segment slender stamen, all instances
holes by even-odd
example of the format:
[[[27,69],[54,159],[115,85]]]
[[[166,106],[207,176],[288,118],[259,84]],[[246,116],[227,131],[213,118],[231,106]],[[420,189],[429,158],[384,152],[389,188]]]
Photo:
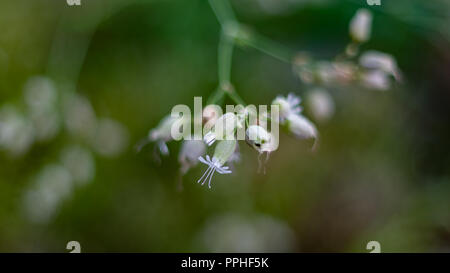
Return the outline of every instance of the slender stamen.
[[[214,170],[211,175],[210,176],[208,183],[208,187],[211,188],[211,181],[214,174]],[[214,168],[215,171],[216,168]]]
[[[215,171],[215,167],[213,166],[211,166],[211,169],[208,174],[205,178],[202,183],[203,186],[205,183],[208,179],[208,178],[212,177],[212,173],[213,175]]]
[[[202,184],[200,185],[204,185],[208,180],[208,187],[211,188],[211,184],[212,178],[215,172],[217,172],[221,174],[228,174],[232,172],[230,171],[228,166],[220,166],[219,162],[218,162],[217,158],[213,157],[212,160],[209,155],[206,155],[206,159],[200,156],[198,159],[201,162],[207,165],[208,165],[208,167],[202,176],[197,182]]]
[[[198,183],[202,182],[201,181],[209,171],[212,167],[213,166],[209,166],[202,176],[197,182]]]

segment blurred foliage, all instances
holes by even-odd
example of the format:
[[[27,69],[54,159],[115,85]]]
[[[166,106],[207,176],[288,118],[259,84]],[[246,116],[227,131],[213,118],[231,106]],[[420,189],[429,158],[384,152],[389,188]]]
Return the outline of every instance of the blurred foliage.
[[[206,0],[140,1],[82,0],[82,7],[68,7],[64,1],[42,0],[37,1],[7,0],[0,3],[0,105],[10,104],[23,105],[23,92],[26,81],[32,76],[45,75],[56,82],[57,89],[62,90],[68,86],[90,100],[97,115],[117,120],[128,129],[130,144],[124,153],[114,158],[95,155],[95,178],[87,185],[74,189],[74,193],[62,203],[56,216],[46,224],[30,222],[23,213],[23,197],[33,178],[43,166],[55,162],[66,145],[78,141],[66,133],[59,134],[54,140],[33,145],[23,156],[11,157],[5,152],[0,152],[0,252],[29,252],[40,251],[65,252],[66,242],[78,240],[85,252],[282,251],[313,251],[364,252],[368,241],[379,240],[383,252],[450,251],[450,239],[450,72],[450,6],[448,1],[383,1],[380,7],[368,7],[364,1],[305,1],[236,0],[231,3],[241,21],[294,50],[306,50],[320,58],[329,58],[342,50],[348,42],[348,22],[358,8],[365,7],[374,12],[372,39],[363,46],[395,55],[406,81],[390,92],[347,90],[332,92],[336,105],[336,113],[329,122],[319,125],[321,144],[316,154],[289,137],[282,137],[279,149],[271,156],[265,175],[257,173],[257,154],[241,143],[242,159],[232,176],[217,176],[212,191],[195,183],[203,168],[194,168],[183,179],[183,191],[177,191],[178,178],[177,143],[169,143],[172,154],[159,165],[153,161],[151,145],[137,154],[132,148],[176,104],[193,105],[193,96],[208,96],[217,85],[217,48],[220,27]],[[277,94],[294,92],[302,96],[306,91],[288,65],[251,49],[239,48],[234,57],[232,79],[243,98],[253,104],[268,104]]]

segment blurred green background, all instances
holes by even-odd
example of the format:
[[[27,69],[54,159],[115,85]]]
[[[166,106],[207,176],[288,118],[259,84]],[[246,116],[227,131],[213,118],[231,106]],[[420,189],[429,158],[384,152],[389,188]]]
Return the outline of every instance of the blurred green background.
[[[179,143],[169,143],[171,155],[159,164],[153,160],[151,144],[138,153],[132,148],[177,104],[193,105],[193,96],[202,96],[205,100],[217,85],[217,47],[221,28],[206,0],[175,0],[167,1],[83,0],[80,7],[68,6],[64,0],[1,0],[0,8],[0,107],[14,106],[20,112],[27,113],[26,91],[32,84],[51,85],[58,95],[57,101],[74,92],[89,100],[78,115],[95,112],[95,116],[109,121],[92,141],[63,129],[49,139],[33,142],[25,151],[14,154],[7,147],[0,152],[0,252],[66,252],[67,241],[79,240],[83,252],[196,252],[222,251],[366,252],[367,241],[380,241],[382,252],[450,252],[450,37],[450,5],[448,1],[382,1],[382,5],[369,7],[364,1],[239,0],[231,1],[239,20],[293,50],[307,50],[320,59],[332,58],[346,46],[349,40],[348,25],[357,8],[369,8],[374,14],[372,38],[363,48],[383,51],[395,56],[406,81],[387,93],[365,90],[330,90],[336,104],[336,112],[330,121],[317,125],[321,136],[320,148],[313,154],[306,144],[285,135],[281,137],[279,149],[271,156],[265,175],[258,172],[257,153],[241,142],[242,159],[232,175],[215,175],[212,191],[195,183],[205,168],[199,165],[183,177],[183,191],[176,190],[179,182],[177,155]],[[293,92],[301,96],[307,91],[288,65],[250,48],[237,48],[233,60],[232,78],[236,88],[245,101],[254,104],[269,104],[276,95]],[[37,200],[27,197],[39,183],[39,174],[49,180],[66,177],[65,172],[54,165],[64,161],[61,152],[74,145],[83,149],[89,170],[87,182],[60,189],[66,198],[56,203],[50,216],[42,214],[43,209]],[[69,103],[56,111],[64,111],[73,104]],[[81,118],[81,127],[88,124]]]

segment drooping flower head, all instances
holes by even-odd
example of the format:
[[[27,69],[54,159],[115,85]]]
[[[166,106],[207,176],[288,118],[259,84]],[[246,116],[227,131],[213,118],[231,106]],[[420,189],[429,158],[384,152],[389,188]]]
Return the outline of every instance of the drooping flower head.
[[[301,115],[290,115],[288,118],[286,123],[288,131],[293,134],[296,138],[303,139],[316,139],[318,135],[317,129],[313,123],[305,117]]]
[[[169,150],[167,146],[166,142],[172,140],[171,131],[172,126],[177,119],[169,115],[169,116],[164,117],[160,122],[157,127],[151,130],[150,131],[148,137],[150,141],[155,142],[159,149],[162,155],[167,155],[169,154]]]
[[[371,89],[381,91],[385,91],[390,89],[391,87],[391,81],[388,74],[381,70],[372,70],[362,73],[361,78],[361,82],[363,86],[369,89]]]
[[[204,155],[206,150],[206,146],[204,142],[200,140],[186,140],[184,141],[183,141],[179,155],[178,160],[181,166],[180,172],[183,175],[191,168],[197,165],[198,161],[199,161],[198,158]]]
[[[368,69],[377,70],[381,71],[388,74],[394,77],[397,81],[401,81],[401,73],[398,67],[395,59],[392,55],[374,50],[370,50],[361,55],[359,59],[360,65]]]
[[[264,152],[263,151],[262,148],[265,147],[265,144],[269,143],[271,138],[271,134],[267,132],[264,128],[258,125],[250,125],[246,132],[246,140],[247,144],[248,144],[260,153]]]
[[[242,126],[238,121],[237,116],[233,113],[229,112],[221,116],[216,122],[210,132],[204,135],[204,140],[207,145],[210,146],[217,140],[234,139],[234,134],[238,126]]]
[[[209,166],[203,175],[197,182],[204,185],[208,179],[208,187],[211,188],[211,181],[213,176],[215,172],[222,174],[228,174],[232,172],[228,166],[223,165],[228,162],[232,157],[236,151],[237,141],[235,140],[222,140],[217,143],[212,159],[209,155],[206,155],[206,159],[200,156],[197,160]]]
[[[172,133],[172,129],[173,125],[177,122],[181,122],[183,126],[189,122],[189,119],[185,117],[175,117],[168,115],[162,119],[157,126],[149,131],[147,139],[145,139],[136,146],[138,151],[144,146],[150,142],[156,143],[155,149],[157,147],[160,153],[165,156],[169,154],[169,150],[166,143],[173,140]],[[155,152],[155,158],[159,160],[159,155]]]
[[[287,119],[290,115],[295,114],[300,114],[302,110],[302,109],[299,105],[301,101],[301,99],[297,96],[292,93],[289,93],[287,97],[279,96],[278,95],[272,103],[272,105],[277,105],[279,106],[280,116],[280,122],[282,122]]]

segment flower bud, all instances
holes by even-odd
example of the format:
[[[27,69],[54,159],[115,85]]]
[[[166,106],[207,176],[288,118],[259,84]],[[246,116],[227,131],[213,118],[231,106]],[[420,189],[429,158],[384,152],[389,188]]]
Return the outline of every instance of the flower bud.
[[[362,83],[366,88],[383,91],[389,90],[391,86],[391,83],[388,74],[381,70],[372,70],[374,71],[369,71],[363,74],[362,77]]]
[[[359,62],[363,67],[370,69],[380,70],[384,72],[393,76],[397,81],[401,81],[401,76],[395,58],[391,55],[384,53],[376,51],[367,51],[360,57]]]
[[[302,115],[292,115],[288,117],[287,123],[287,127],[289,131],[290,132],[296,137],[302,139],[310,139],[312,138],[316,139],[318,134],[317,135],[317,130],[314,124]]]
[[[365,9],[359,9],[356,13],[354,17],[352,19],[350,23],[350,34],[353,40],[356,42],[360,43],[368,41],[370,39],[372,19],[372,15],[371,12]]]
[[[231,157],[234,153],[236,149],[237,144],[237,140],[223,140],[218,143],[215,149],[213,157],[216,158],[221,165],[225,164]]]
[[[311,91],[307,98],[307,102],[309,110],[312,115],[316,121],[324,122],[333,116],[335,109],[335,105],[333,99],[328,92],[322,89],[316,89]]]

